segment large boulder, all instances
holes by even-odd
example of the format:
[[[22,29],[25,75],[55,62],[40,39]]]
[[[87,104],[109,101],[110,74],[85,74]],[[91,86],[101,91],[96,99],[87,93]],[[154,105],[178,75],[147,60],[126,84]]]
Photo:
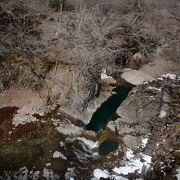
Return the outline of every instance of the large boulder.
[[[139,70],[131,70],[124,72],[121,76],[121,78],[128,82],[132,84],[137,85],[143,84],[143,82],[151,80],[153,80],[153,77]]]
[[[164,108],[163,104],[164,98],[163,98],[166,93],[165,89],[174,89],[177,85],[178,79],[172,79],[169,77],[164,76],[164,77],[157,80],[152,81],[136,87],[130,92],[128,96],[119,107],[116,112],[120,118],[113,122],[108,122],[108,127],[113,131],[117,130],[119,134],[123,137],[123,141],[128,148],[135,150],[139,147],[143,138],[151,137],[153,127],[155,122],[162,121],[157,119],[161,118],[162,110],[170,111],[169,108]],[[166,112],[165,115],[168,115],[168,112]],[[164,115],[163,118],[167,118]]]
[[[65,67],[58,67],[56,71],[56,76],[54,75],[54,71],[50,72],[46,77],[46,83],[50,90],[47,94],[48,94],[50,104],[51,103],[55,103],[59,104],[64,111],[65,112],[70,115],[76,118],[81,120],[84,124],[88,124],[93,114],[101,105],[104,102],[112,95],[115,84],[117,83],[116,80],[109,76],[107,76],[106,72],[103,74],[101,74],[101,81],[96,82],[92,81],[91,82],[86,79],[82,74],[78,74],[77,70],[72,67],[70,72],[70,68],[68,65]],[[47,96],[46,94],[46,98],[47,100]],[[78,79],[78,81],[75,80]]]

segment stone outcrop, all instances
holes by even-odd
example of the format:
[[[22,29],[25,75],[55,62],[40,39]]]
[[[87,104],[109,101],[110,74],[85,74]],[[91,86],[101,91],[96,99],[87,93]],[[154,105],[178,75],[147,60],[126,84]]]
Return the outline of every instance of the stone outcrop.
[[[45,87],[44,98],[45,100],[49,99],[48,103],[51,104],[57,103],[66,113],[76,118],[81,120],[84,124],[88,124],[93,114],[101,104],[109,98],[113,94],[112,90],[117,84],[116,80],[110,76],[106,75],[106,70],[104,69],[101,75],[96,79],[100,78],[98,82],[94,82],[93,78],[91,81],[82,76],[83,75],[72,66],[66,65],[60,65],[56,67],[56,71],[51,71],[47,76],[45,82],[47,87]]]
[[[108,126],[112,131],[118,130],[118,132],[123,138],[125,144],[128,148],[137,149],[142,139],[146,137],[146,138],[151,136],[153,126],[155,122],[155,121],[158,117],[161,118],[162,114],[162,108],[164,111],[164,104],[162,103],[164,100],[163,92],[164,92],[163,88],[173,89],[178,83],[178,79],[171,79],[167,77],[165,78],[160,78],[151,82],[135,87],[117,110],[117,114],[121,117],[117,119],[117,120],[113,122],[109,122]],[[166,116],[168,116],[168,112],[171,110],[166,108],[167,112],[166,111]],[[168,95],[168,98],[170,98],[170,95]],[[164,123],[161,128],[162,129],[164,125]]]
[[[151,80],[154,80],[152,79],[154,78],[149,75],[139,70],[131,70],[124,72],[121,76],[121,78],[128,82],[132,84],[137,85],[143,84],[143,82]]]

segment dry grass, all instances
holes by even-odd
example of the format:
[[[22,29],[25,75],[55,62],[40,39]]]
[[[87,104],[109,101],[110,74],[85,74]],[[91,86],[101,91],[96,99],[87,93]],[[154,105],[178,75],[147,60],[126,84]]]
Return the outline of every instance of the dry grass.
[[[16,3],[16,0],[12,0],[8,2],[5,1],[0,4],[2,9],[0,21],[1,25],[0,32],[1,43],[0,52],[19,50],[27,57],[32,59],[45,51],[54,51],[55,47],[59,49],[59,58],[54,57],[56,64],[62,64],[61,62],[74,65],[79,75],[79,87],[86,90],[89,89],[89,96],[93,97],[95,94],[95,88],[99,81],[102,67],[106,67],[109,73],[113,74],[116,70],[120,70],[121,68],[128,67],[129,61],[135,53],[139,52],[145,56],[143,63],[149,62],[149,55],[154,52],[158,46],[163,46],[172,42],[178,40],[178,27],[172,31],[169,27],[169,22],[177,21],[173,26],[177,26],[179,16],[178,14],[179,0],[168,0],[164,1],[156,0],[115,0],[111,1],[107,0],[101,0],[97,2],[96,0],[66,0],[66,3],[73,7],[70,11],[65,9],[59,9],[55,16],[58,18],[53,20],[57,26],[56,30],[56,35],[49,38],[46,43],[40,37],[44,35],[39,33],[40,36],[35,38],[35,34],[38,35],[37,30],[38,23],[43,23],[42,15],[47,19],[55,11],[49,7],[49,1],[36,0],[26,0],[21,3]],[[36,62],[26,61],[27,66],[38,76],[45,77],[47,72],[43,71],[38,67]],[[50,44],[54,40],[59,43],[58,47]],[[45,27],[46,29],[51,28],[50,22],[49,27]],[[44,57],[39,60],[43,61]]]

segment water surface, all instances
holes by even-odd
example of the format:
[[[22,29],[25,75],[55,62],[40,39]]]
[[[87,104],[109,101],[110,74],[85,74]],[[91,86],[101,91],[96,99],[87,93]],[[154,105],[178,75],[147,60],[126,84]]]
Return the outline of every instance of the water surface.
[[[113,120],[112,116],[113,117],[114,117],[117,109],[123,101],[124,101],[128,94],[131,89],[123,86],[119,86],[112,90],[116,92],[117,93],[110,97],[103,103],[102,104],[93,115],[91,119],[89,124],[86,127],[87,130],[91,130],[96,132],[100,131],[100,130],[105,128],[105,127],[109,121]]]

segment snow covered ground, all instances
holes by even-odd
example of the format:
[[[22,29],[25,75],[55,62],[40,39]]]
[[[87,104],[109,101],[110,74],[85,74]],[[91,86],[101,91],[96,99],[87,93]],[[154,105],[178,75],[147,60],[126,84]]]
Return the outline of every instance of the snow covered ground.
[[[139,174],[141,173],[143,168],[146,167],[144,168],[149,168],[150,166],[152,157],[144,154],[140,153],[140,157],[138,158],[137,159],[134,155],[133,157],[133,152],[130,150],[129,149],[126,153],[126,155],[129,160],[125,166],[121,167],[116,167],[112,170],[116,173],[120,175],[128,175],[129,173],[133,173],[138,172]]]
[[[177,170],[176,168],[177,174],[175,175],[177,178],[177,180],[180,180],[180,166]]]
[[[122,176],[124,175],[128,175],[130,173],[134,173],[136,172],[140,174],[145,167],[146,169],[150,168],[151,162],[152,157],[151,156],[140,153],[139,156],[140,157],[135,156],[132,150],[130,149],[129,148],[126,152],[126,156],[127,160],[126,165],[121,167],[115,167],[111,170],[117,175],[110,174],[108,171],[99,169],[95,169],[93,173],[94,177],[93,180],[97,180],[101,178],[101,177],[105,178],[109,177],[112,178],[112,177],[117,180],[129,180],[126,178]],[[143,140],[145,141],[144,144],[147,143],[147,139]]]
[[[122,177],[127,175],[130,173],[134,173],[136,172],[140,174],[141,173],[143,169],[147,169],[150,168],[151,164],[151,161],[152,157],[148,155],[141,153],[140,153],[136,155],[134,153],[131,149],[127,149],[126,153],[125,154],[126,163],[125,166],[118,167],[114,167],[112,170],[113,173],[110,173],[106,170],[102,170],[98,168],[93,171],[93,176],[92,180],[98,180],[102,177],[103,178],[113,178],[116,180],[128,180],[126,177]],[[141,147],[144,148],[145,148],[147,144],[149,139],[147,138],[143,138],[141,141]],[[141,179],[136,179],[139,180]],[[115,174],[117,175],[114,175]]]

